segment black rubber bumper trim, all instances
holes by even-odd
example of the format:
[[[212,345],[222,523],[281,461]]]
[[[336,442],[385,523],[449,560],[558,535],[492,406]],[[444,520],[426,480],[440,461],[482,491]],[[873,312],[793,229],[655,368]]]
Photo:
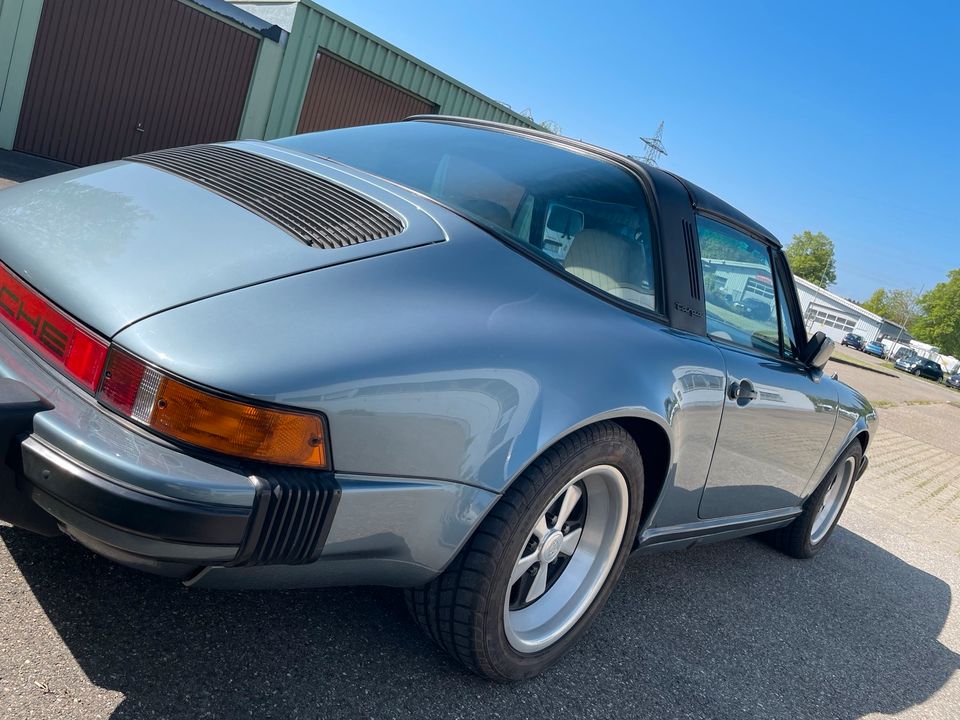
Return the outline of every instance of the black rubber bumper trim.
[[[867,456],[863,456],[855,478],[855,482],[860,480],[867,468],[869,463],[869,459]]]
[[[34,415],[52,409],[53,405],[26,385],[12,378],[0,378],[0,519],[19,527],[50,536],[60,534],[57,524],[31,500],[28,491],[20,481],[18,473],[20,466],[20,440],[32,431]]]
[[[135,491],[122,486],[83,467],[35,438],[29,438],[22,443],[23,474],[34,486],[68,506],[98,521],[123,531],[154,539],[187,544],[239,546],[244,538],[251,510],[247,508],[200,504],[164,498]]]
[[[341,495],[341,489],[332,472],[289,468],[265,468],[250,475],[257,492],[253,511],[246,536],[232,566],[277,564],[293,565],[313,562],[318,558],[328,535]]]

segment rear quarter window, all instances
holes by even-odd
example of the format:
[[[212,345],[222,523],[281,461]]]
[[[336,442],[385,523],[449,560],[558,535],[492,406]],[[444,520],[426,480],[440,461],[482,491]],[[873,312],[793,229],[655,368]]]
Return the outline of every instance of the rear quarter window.
[[[503,240],[517,244],[549,266],[610,297],[641,309],[660,310],[653,234],[645,194],[639,182],[624,169],[604,159],[539,140],[498,131],[434,122],[408,122],[344,129],[291,137],[277,142],[291,148],[341,162],[421,192],[461,214]]]

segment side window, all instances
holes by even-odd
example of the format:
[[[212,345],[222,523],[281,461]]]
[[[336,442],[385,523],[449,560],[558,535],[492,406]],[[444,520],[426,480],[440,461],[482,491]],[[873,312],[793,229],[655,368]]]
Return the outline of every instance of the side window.
[[[766,245],[726,225],[704,217],[698,217],[697,221],[705,295],[707,332],[712,338],[779,356],[780,346],[780,328],[769,252]]]
[[[790,309],[784,289],[784,284],[780,280],[781,276],[777,276],[777,289],[778,307],[780,314],[780,330],[783,344],[782,351],[784,357],[790,359],[797,359],[799,355],[800,344],[790,315]]]

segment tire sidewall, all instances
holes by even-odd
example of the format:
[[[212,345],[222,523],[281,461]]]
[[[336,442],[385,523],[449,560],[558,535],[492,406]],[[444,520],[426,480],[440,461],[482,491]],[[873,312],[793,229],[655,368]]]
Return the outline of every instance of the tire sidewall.
[[[483,643],[488,657],[505,679],[521,679],[538,674],[558,660],[590,625],[605,603],[621,575],[635,537],[642,508],[643,488],[643,465],[638,451],[632,440],[623,432],[626,442],[602,441],[589,445],[575,455],[550,468],[534,497],[523,510],[498,560],[483,622]],[[574,476],[596,465],[610,465],[619,470],[626,480],[629,504],[621,545],[606,580],[590,606],[572,628],[559,640],[543,650],[533,653],[522,653],[513,648],[506,636],[503,605],[513,567],[537,519],[547,505]]]
[[[856,481],[856,473],[862,461],[863,451],[860,441],[856,441],[847,448],[825,476],[817,488],[807,501],[804,511],[801,517],[803,524],[803,554],[807,557],[811,557],[821,551],[834,532],[853,492]],[[812,543],[811,538],[814,522],[817,515],[820,502],[828,490],[830,481],[850,457],[855,458],[854,477],[832,526],[818,543]]]

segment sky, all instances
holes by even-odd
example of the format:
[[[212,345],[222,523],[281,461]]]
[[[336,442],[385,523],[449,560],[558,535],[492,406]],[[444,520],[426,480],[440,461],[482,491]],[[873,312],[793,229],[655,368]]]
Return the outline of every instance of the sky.
[[[569,2],[565,0],[416,0],[320,0],[324,6],[494,99],[559,124],[563,134],[630,154],[643,155],[641,136],[651,136],[662,119],[667,154],[660,164],[717,194],[771,230],[785,244],[803,229],[825,232],[836,244],[837,280],[831,291],[861,301],[879,287],[929,289],[960,264],[960,180],[960,41],[960,2],[767,2],[759,1],[703,2]]]

